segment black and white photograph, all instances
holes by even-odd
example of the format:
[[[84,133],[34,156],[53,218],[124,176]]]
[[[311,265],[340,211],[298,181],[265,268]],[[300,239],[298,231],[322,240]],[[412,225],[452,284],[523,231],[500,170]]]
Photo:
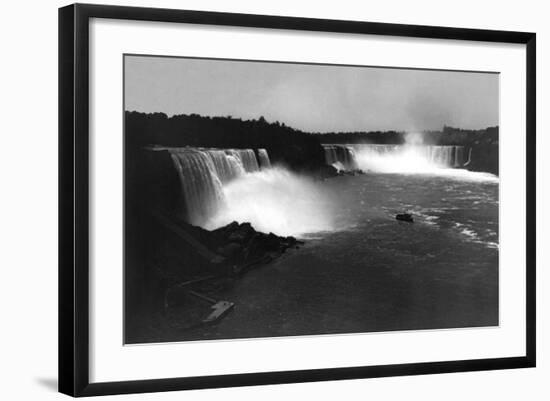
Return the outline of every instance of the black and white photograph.
[[[511,400],[548,401],[550,371],[547,322],[550,251],[545,239],[550,238],[550,156],[549,96],[550,26],[543,2],[400,0],[385,2],[282,0],[277,1],[225,0],[94,0],[84,3],[32,0],[5,3],[3,25],[3,67],[2,240],[2,384],[0,400],[57,401],[70,398],[108,396],[108,400],[189,401],[379,400],[428,401]]]
[[[125,54],[124,64],[124,343],[133,344],[421,330],[457,329],[499,326],[499,72],[487,71],[462,71],[179,57]]]

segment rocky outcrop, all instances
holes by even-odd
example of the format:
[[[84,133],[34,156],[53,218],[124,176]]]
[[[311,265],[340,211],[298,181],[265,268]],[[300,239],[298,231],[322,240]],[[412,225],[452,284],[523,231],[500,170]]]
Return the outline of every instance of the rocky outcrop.
[[[213,274],[217,276],[224,276],[242,272],[254,266],[267,263],[278,257],[288,249],[297,248],[304,243],[291,236],[283,237],[270,233],[266,234],[255,230],[250,223],[241,223],[233,222],[227,225],[211,231],[195,226],[190,225],[174,216],[157,216],[155,220],[164,233],[162,246],[168,242],[172,245],[170,250],[163,248],[163,252],[173,255],[168,259],[178,259],[175,254],[181,254],[182,258],[188,258],[200,259],[187,269],[185,265],[179,264],[175,271],[171,269],[166,270],[163,274],[176,280],[198,274]]]
[[[278,236],[272,233],[266,234],[255,230],[250,223],[241,223],[234,222],[210,232],[210,239],[211,243],[215,248],[215,252],[225,257],[227,262],[236,267],[236,270],[241,271],[254,265],[264,263],[272,260],[291,248],[297,248],[304,243],[291,236],[285,237]]]
[[[353,169],[349,170],[339,170],[337,174],[339,176],[351,176],[362,175],[366,173],[363,170],[359,169]]]

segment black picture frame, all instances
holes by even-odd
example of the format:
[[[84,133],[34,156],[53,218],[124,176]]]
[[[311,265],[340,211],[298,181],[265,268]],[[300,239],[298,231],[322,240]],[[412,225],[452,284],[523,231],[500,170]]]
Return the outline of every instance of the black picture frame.
[[[84,396],[242,386],[410,375],[534,367],[536,362],[535,267],[535,193],[536,33],[409,25],[211,12],[80,4],[74,4],[59,9],[59,391],[72,396]],[[89,382],[89,268],[88,264],[89,246],[89,106],[89,22],[91,18],[170,22],[180,23],[345,33],[525,44],[526,48],[526,150],[527,154],[526,285],[526,352],[524,356],[516,357],[372,366],[222,375],[95,383]]]

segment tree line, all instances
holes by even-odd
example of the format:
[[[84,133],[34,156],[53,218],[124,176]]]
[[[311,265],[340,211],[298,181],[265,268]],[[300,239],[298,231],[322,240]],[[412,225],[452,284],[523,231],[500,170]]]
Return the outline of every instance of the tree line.
[[[442,130],[433,130],[420,132],[424,144],[437,145],[475,146],[476,145],[498,145],[499,126],[497,126],[474,130],[457,128],[448,126],[444,126]],[[317,133],[313,134],[320,142],[325,143],[355,144],[360,143],[385,144],[403,144],[407,142],[407,132],[390,130],[391,131],[368,131]]]
[[[310,133],[295,129],[279,122],[269,122],[264,118],[245,120],[229,116],[221,117],[212,117],[195,114],[183,114],[170,117],[163,113],[146,113],[127,111],[125,115],[125,150],[130,151],[152,145],[180,147],[253,148],[266,148],[273,163],[281,163],[296,171],[317,171],[325,165],[323,143],[339,143],[346,144],[363,143],[386,144],[406,144],[407,133],[402,131],[374,131]],[[498,126],[475,130],[444,126],[442,130],[426,131],[421,132],[425,144],[438,145],[456,145],[484,149],[488,152],[498,154],[498,140],[499,130]]]
[[[131,150],[150,145],[158,145],[176,147],[192,146],[197,147],[238,148],[264,148],[268,151],[271,161],[277,163],[282,163],[295,170],[310,170],[318,168],[324,165],[324,151],[319,140],[314,136],[277,122],[267,122],[262,116],[258,119],[246,120],[229,116],[225,117],[215,117],[201,116],[197,114],[167,116],[163,113],[143,113],[126,111],[125,116],[125,142],[127,149]]]

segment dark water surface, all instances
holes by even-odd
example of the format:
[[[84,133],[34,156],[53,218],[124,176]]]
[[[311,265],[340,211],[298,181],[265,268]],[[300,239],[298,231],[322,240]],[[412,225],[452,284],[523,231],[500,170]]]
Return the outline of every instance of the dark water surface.
[[[498,325],[498,179],[474,173],[466,173],[457,177],[442,175],[369,174],[333,178],[323,184],[340,197],[342,206],[338,210],[336,220],[341,228],[337,231],[310,234],[302,248],[290,251],[272,263],[252,271],[217,294],[217,298],[235,302],[235,308],[217,324],[183,331],[173,330],[164,340],[198,340],[406,330],[493,326]],[[412,212],[415,223],[395,221],[395,213]]]

